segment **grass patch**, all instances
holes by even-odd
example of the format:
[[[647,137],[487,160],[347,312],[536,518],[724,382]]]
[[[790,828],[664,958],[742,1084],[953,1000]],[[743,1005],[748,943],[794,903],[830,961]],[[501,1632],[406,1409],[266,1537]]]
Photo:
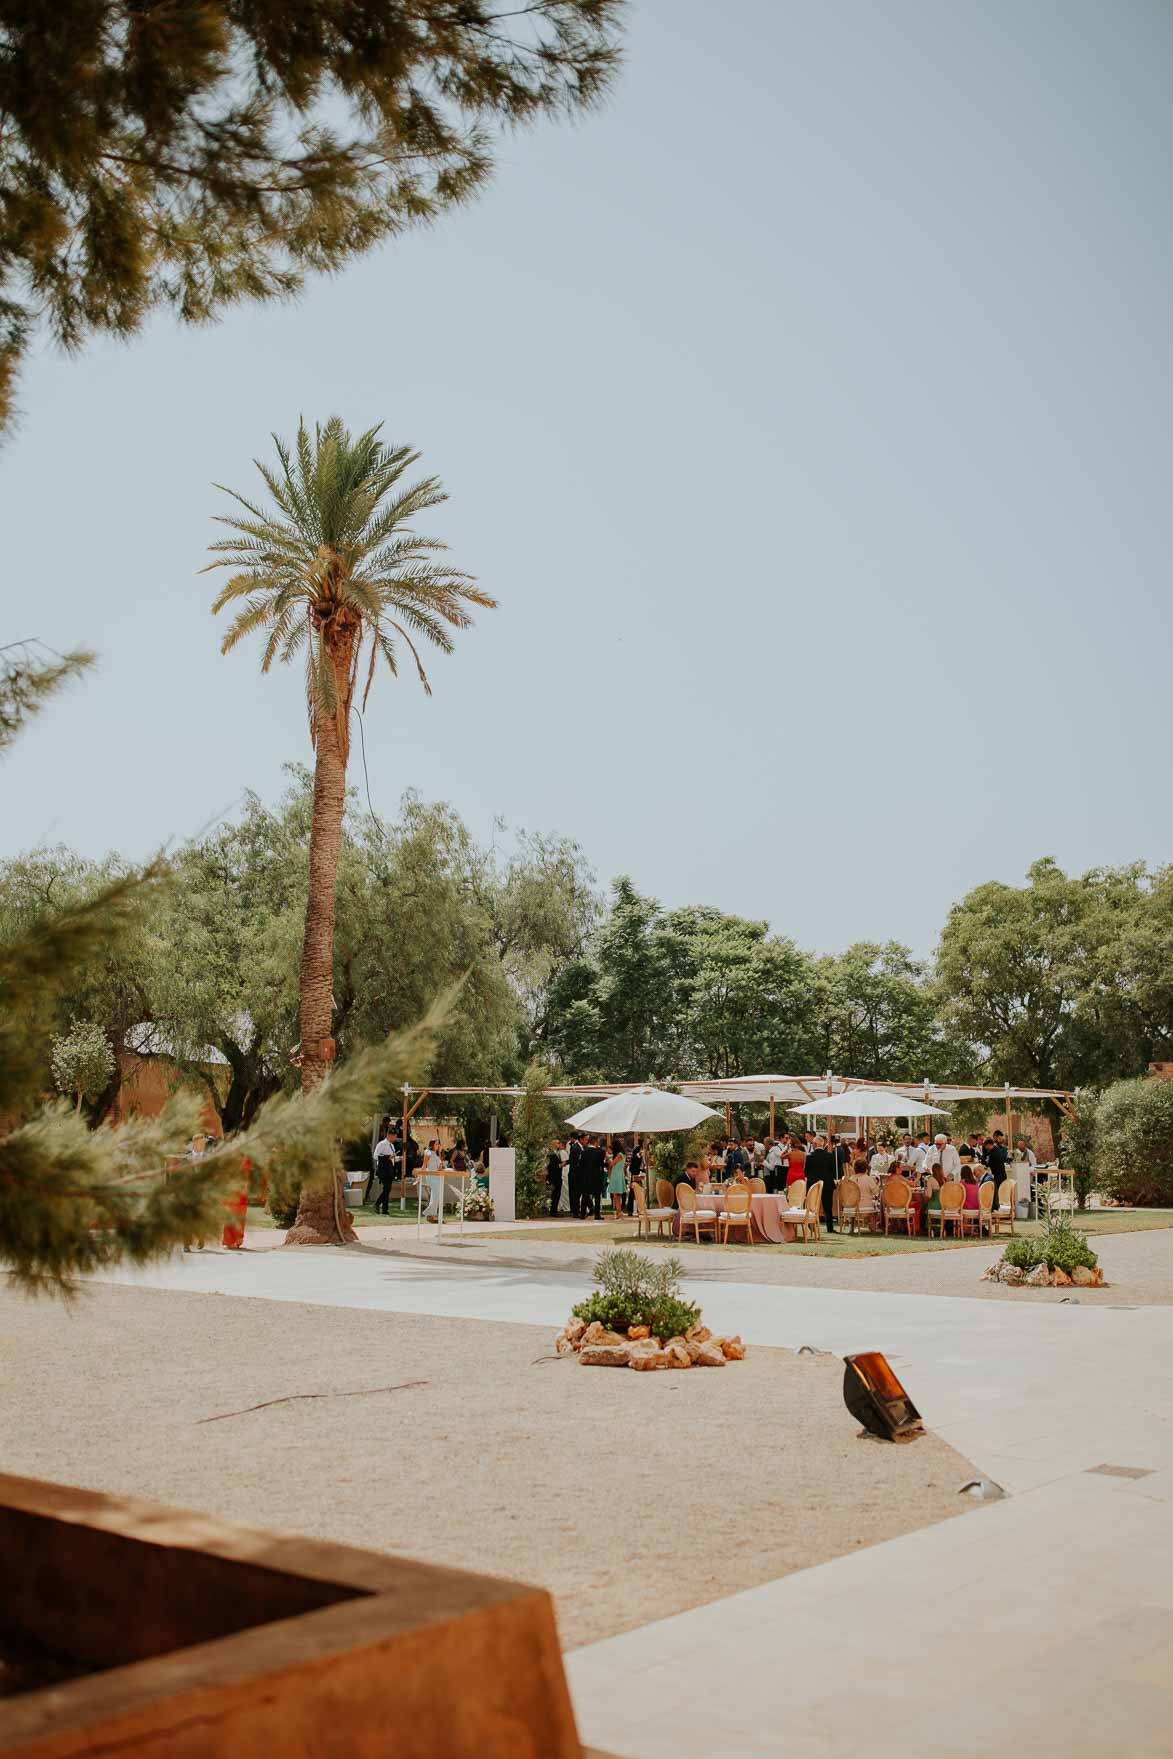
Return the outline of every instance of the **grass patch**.
[[[902,1234],[846,1234],[837,1232],[816,1242],[797,1241],[783,1244],[761,1241],[748,1246],[743,1238],[730,1240],[729,1250],[757,1253],[785,1253],[829,1258],[882,1256],[897,1253],[923,1253],[991,1246],[990,1237],[941,1238],[910,1237]],[[635,1244],[634,1222],[628,1217],[621,1222],[610,1221],[543,1228],[539,1232],[521,1227],[515,1232],[501,1232],[493,1236],[494,1241],[524,1239],[610,1246]],[[1091,1236],[1173,1228],[1173,1210],[1119,1210],[1088,1211],[1075,1217],[1075,1226]],[[699,1248],[695,1242],[653,1235],[641,1243],[692,1253],[709,1249],[711,1242],[705,1240]],[[1018,1236],[1035,1237],[1042,1233],[1042,1224],[1033,1221],[1016,1223]],[[991,1242],[999,1250],[1011,1236],[1004,1231]]]

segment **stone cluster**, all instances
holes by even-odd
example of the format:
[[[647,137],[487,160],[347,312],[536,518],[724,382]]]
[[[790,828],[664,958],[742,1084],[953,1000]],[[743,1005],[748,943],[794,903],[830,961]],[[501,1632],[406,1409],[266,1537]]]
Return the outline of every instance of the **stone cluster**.
[[[643,1372],[664,1369],[689,1369],[693,1367],[724,1367],[727,1362],[744,1358],[746,1349],[740,1337],[714,1337],[710,1330],[698,1322],[684,1335],[663,1341],[651,1335],[648,1325],[633,1325],[624,1333],[609,1331],[597,1321],[590,1324],[572,1318],[554,1341],[558,1355],[576,1355],[581,1364],[591,1366],[626,1367]]]
[[[987,1267],[981,1279],[1011,1285],[1038,1288],[1064,1286],[1105,1287],[1102,1270],[1098,1265],[1093,1269],[1077,1265],[1070,1276],[1060,1268],[1050,1269],[1042,1262],[1028,1273],[1018,1266],[1006,1263],[1004,1258]]]

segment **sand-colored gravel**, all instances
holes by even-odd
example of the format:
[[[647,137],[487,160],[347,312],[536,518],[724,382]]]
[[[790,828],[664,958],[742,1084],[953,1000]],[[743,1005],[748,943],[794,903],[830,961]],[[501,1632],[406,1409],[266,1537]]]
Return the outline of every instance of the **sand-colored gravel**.
[[[171,1502],[247,1524],[284,1528],[544,1584],[554,1593],[564,1645],[572,1648],[973,1508],[957,1491],[972,1473],[967,1461],[933,1435],[903,1447],[861,1440],[841,1401],[841,1363],[760,1348],[726,1369],[650,1374],[583,1368],[574,1359],[550,1359],[551,1337],[544,1328],[93,1285],[70,1311],[49,1300],[28,1301],[0,1284],[0,1469]],[[352,1391],[423,1381],[367,1396],[301,1399],[213,1422],[201,1421],[291,1393]]]

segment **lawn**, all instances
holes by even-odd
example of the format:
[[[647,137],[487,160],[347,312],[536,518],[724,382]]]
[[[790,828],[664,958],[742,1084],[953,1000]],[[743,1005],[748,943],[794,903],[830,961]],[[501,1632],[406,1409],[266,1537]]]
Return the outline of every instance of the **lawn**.
[[[415,1225],[417,1220],[417,1206],[413,1202],[406,1211],[400,1211],[396,1200],[392,1204],[389,1214],[385,1215],[366,1209],[348,1211],[352,1224],[358,1229],[367,1226],[383,1226],[401,1224]],[[279,1225],[266,1208],[249,1205],[247,1212],[247,1226],[272,1229]]]
[[[781,1245],[762,1241],[748,1248],[743,1240],[731,1239],[730,1249],[827,1257],[878,1256],[895,1253],[950,1251],[990,1245],[988,1237],[943,1240],[901,1235],[846,1234],[838,1232],[817,1242],[798,1241]],[[496,1233],[495,1241],[521,1238],[603,1245],[630,1244],[635,1240],[634,1223],[629,1217],[619,1223],[606,1219],[598,1223],[569,1223],[565,1228],[543,1228],[540,1233],[519,1229],[517,1233]],[[1120,1209],[1089,1211],[1075,1217],[1076,1227],[1090,1236],[1173,1228],[1173,1210],[1142,1210]],[[645,1244],[670,1246],[674,1251],[704,1251],[707,1241],[699,1249],[696,1243],[652,1235]],[[1043,1230],[1039,1222],[1018,1222],[1017,1234],[1035,1237]],[[1005,1233],[995,1238],[1002,1245],[1009,1236]]]

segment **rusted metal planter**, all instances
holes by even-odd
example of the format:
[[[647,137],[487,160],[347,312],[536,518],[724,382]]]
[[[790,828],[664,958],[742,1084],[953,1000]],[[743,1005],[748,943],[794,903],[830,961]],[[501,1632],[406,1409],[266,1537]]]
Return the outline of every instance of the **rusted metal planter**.
[[[134,1754],[134,1759],[326,1759],[580,1759],[581,1750],[564,1673],[551,1600],[544,1590],[347,1547],[232,1527],[204,1516],[34,1480],[0,1475],[0,1634],[62,1655],[86,1671],[64,1682],[0,1699],[0,1754],[6,1759],[76,1759]]]

